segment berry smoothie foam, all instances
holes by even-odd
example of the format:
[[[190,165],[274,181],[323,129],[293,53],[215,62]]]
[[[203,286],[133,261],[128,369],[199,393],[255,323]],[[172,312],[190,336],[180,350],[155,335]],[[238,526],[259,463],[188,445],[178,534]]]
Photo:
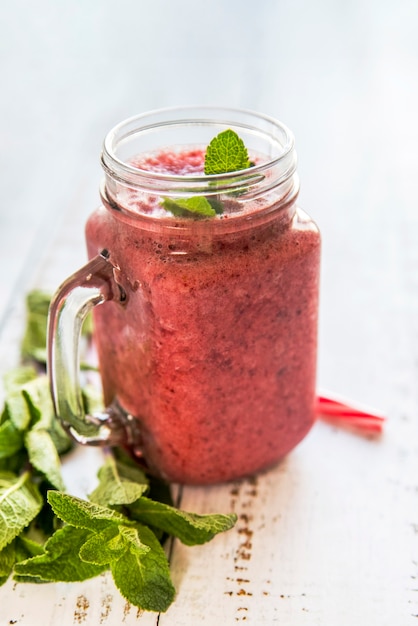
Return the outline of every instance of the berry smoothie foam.
[[[286,199],[272,193],[244,202],[234,195],[224,201],[224,214],[206,219],[175,218],[162,208],[161,197],[138,190],[127,189],[114,202],[107,202],[90,217],[86,229],[89,257],[106,248],[114,266],[122,268],[119,278],[127,297],[123,303],[109,302],[95,309],[95,334],[106,403],[114,399],[140,422],[144,458],[151,471],[168,480],[181,483],[202,484],[232,480],[269,467],[288,453],[308,432],[314,421],[320,235],[313,221],[295,205],[295,192]],[[134,166],[166,174],[202,174],[204,153],[199,149],[166,151],[136,159]]]

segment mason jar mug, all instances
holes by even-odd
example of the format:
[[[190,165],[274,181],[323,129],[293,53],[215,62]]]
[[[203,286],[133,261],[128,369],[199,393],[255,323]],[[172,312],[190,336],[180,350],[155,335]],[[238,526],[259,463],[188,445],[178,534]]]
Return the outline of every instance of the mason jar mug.
[[[132,118],[116,126],[105,138],[101,159],[104,171],[100,206],[90,217],[85,228],[89,262],[62,285],[51,303],[49,329],[49,369],[56,412],[78,442],[126,446],[153,474],[178,483],[202,484],[226,481],[252,474],[277,462],[300,442],[314,423],[320,241],[318,228],[297,203],[299,188],[292,132],[276,120],[248,111],[205,107],[160,110]],[[78,337],[84,316],[94,307],[94,332],[106,409],[101,413],[85,415],[81,398],[78,369]],[[249,160],[245,168],[205,175],[205,152],[212,139],[227,130],[237,134],[248,150]]]

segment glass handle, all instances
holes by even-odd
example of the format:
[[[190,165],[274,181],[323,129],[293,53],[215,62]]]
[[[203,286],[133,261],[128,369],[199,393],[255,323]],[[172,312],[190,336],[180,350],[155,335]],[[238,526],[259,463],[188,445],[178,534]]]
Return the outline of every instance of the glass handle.
[[[80,336],[83,323],[87,315],[93,307],[111,300],[123,303],[127,297],[126,293],[114,277],[120,272],[110,261],[108,251],[104,250],[64,282],[57,291],[50,304],[48,323],[48,371],[52,397],[56,414],[61,420],[65,428],[79,443],[97,445],[123,445],[132,448],[139,457],[140,443],[137,420],[122,409],[115,401],[101,413],[85,414],[80,385],[79,374],[80,365],[79,348]]]

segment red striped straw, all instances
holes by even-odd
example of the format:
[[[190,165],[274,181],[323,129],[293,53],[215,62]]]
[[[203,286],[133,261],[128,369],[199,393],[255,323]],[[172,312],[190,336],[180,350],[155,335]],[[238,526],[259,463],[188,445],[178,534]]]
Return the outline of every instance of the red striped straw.
[[[354,428],[364,432],[375,433],[381,433],[386,418],[378,413],[354,407],[345,400],[338,399],[323,395],[318,395],[316,399],[316,412],[318,416],[326,421],[340,425]]]

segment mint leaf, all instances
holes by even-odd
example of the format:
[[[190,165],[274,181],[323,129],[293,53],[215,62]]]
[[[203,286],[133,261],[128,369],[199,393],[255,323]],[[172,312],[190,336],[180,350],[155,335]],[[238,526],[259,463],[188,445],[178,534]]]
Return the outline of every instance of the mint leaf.
[[[48,432],[50,436],[59,455],[63,454],[69,451],[74,445],[74,440],[69,436],[61,425],[56,417],[52,422]]]
[[[233,130],[227,129],[213,138],[208,147],[205,155],[204,174],[209,175],[219,174],[237,171],[248,168],[251,164],[248,157],[248,153],[243,141]]]
[[[32,359],[42,364],[46,364],[47,355],[46,344],[48,311],[51,298],[50,294],[38,289],[29,292],[26,299],[26,326],[24,336],[21,345],[21,349],[22,357]],[[82,330],[83,335],[91,335],[92,329],[92,318],[90,314],[84,322]],[[82,369],[84,364],[81,364]]]
[[[129,504],[141,497],[144,493],[148,491],[148,481],[144,473],[140,468],[124,464],[115,460],[113,456],[109,456],[104,464],[100,469],[98,473],[99,481],[99,486],[89,495],[89,499],[93,502],[98,504],[111,506]]]
[[[134,503],[129,506],[130,513],[134,519],[143,523],[160,529],[171,535],[178,537],[184,544],[189,545],[201,544],[211,540],[217,534],[231,529],[234,525],[236,521],[236,515],[230,515],[215,514],[211,515],[200,515],[186,512],[167,505],[160,502],[153,501],[145,497],[142,497]]]
[[[23,444],[23,437],[21,431],[19,431],[9,419],[0,425],[0,459],[10,457],[12,456],[22,448]]]
[[[80,557],[87,562],[103,565],[112,563],[116,561],[124,555],[128,549],[130,549],[140,555],[144,554],[150,550],[149,546],[142,543],[140,539],[136,528],[129,528],[123,525],[116,526],[110,522],[110,525],[99,533],[94,533],[80,549]]]
[[[49,454],[54,460],[55,466],[59,465],[57,453],[63,453],[71,448],[72,442],[55,416],[50,392],[48,378],[44,375],[38,377],[32,368],[19,368],[10,372],[5,381],[5,385],[8,391],[3,412],[0,421],[0,458],[10,457],[24,447],[23,432],[29,429],[47,431],[56,449],[55,452],[50,446],[44,451],[45,455]],[[39,467],[39,462],[34,464]]]
[[[36,516],[40,512],[43,502],[38,490],[30,481],[30,475],[28,471],[18,477],[10,472],[2,471],[0,474],[0,551],[17,536]]]
[[[101,531],[97,533],[92,533],[91,537],[87,540],[81,548],[79,553],[82,560],[98,565],[105,565],[117,560],[126,552],[127,548],[126,542],[120,531],[120,526],[111,523]]]
[[[22,449],[10,456],[4,458],[0,458],[0,474],[4,471],[9,472],[15,475],[20,474],[27,461],[27,456],[26,452],[22,446]]]
[[[16,560],[19,561],[25,560],[30,557],[39,555],[44,553],[43,547],[38,543],[30,539],[23,534],[15,539],[15,544]]]
[[[14,391],[19,391],[22,386],[28,382],[35,379],[38,375],[36,369],[31,366],[20,366],[9,371],[5,374],[3,378],[4,386],[6,393],[10,393]]]
[[[115,562],[111,564],[111,571],[116,585],[124,598],[134,605],[150,611],[166,611],[174,598],[175,590],[171,581],[168,563],[165,553],[152,531],[146,527],[138,524],[136,525],[139,541],[149,547],[149,551],[144,553],[135,546],[130,544],[125,553]]]
[[[25,445],[27,449],[30,463],[40,472],[44,475],[48,482],[54,487],[59,490],[64,490],[65,488],[61,472],[61,463],[56,448],[50,435],[46,430],[36,429],[32,429],[25,434]]]
[[[48,491],[47,498],[54,512],[61,520],[78,528],[82,528],[97,532],[106,528],[110,522],[126,524],[128,525],[133,523],[124,516],[107,507],[104,507],[58,491]]]
[[[42,375],[19,384],[17,378],[9,379],[8,381],[9,391],[6,397],[5,406],[5,410],[8,416],[14,424],[20,430],[25,430],[37,423],[39,428],[49,428],[55,419],[52,401],[49,386],[48,376]]]
[[[30,427],[29,426],[31,421],[31,414],[30,409],[26,400],[22,393],[21,389],[10,392],[7,396],[5,403],[5,410],[9,419],[10,419],[16,428],[23,431]]]
[[[213,209],[217,214],[221,214],[224,212],[224,208],[222,203],[218,198],[217,196],[208,196],[208,201]]]
[[[132,552],[141,555],[147,553],[150,549],[149,545],[142,543],[139,536],[138,528],[131,528],[124,526],[120,526],[119,529],[120,533],[126,544]]]
[[[82,581],[100,574],[107,568],[103,566],[85,562],[79,556],[79,551],[92,534],[89,530],[68,525],[56,531],[44,546],[45,553],[26,560],[15,565],[15,573],[19,576],[28,576],[42,579],[44,581],[61,582],[69,582]]]
[[[50,429],[52,422],[56,420],[50,390],[49,381],[47,375],[43,375],[25,384],[21,388],[21,392],[28,406],[31,417],[31,423],[33,427],[44,429]]]
[[[12,572],[14,565],[16,561],[16,556],[15,543],[16,542],[12,541],[0,551],[0,586],[6,582]]]
[[[37,543],[28,539],[22,535],[23,536],[17,537],[0,551],[0,586],[8,579],[11,574],[16,563],[27,559],[33,556],[43,553],[43,548]]]
[[[21,345],[21,350],[23,358],[29,358],[42,363],[46,363],[46,342],[47,324],[49,304],[51,300],[51,294],[40,289],[33,289],[26,297],[26,326]],[[92,319],[89,314],[83,325],[83,335],[90,335],[92,330]]]
[[[167,198],[163,199],[162,206],[176,216],[187,217],[213,217],[217,214],[215,210],[204,196],[197,196],[189,198],[181,198],[174,200]]]
[[[81,391],[82,395],[82,399],[85,412],[90,414],[104,410],[104,405],[102,393],[95,387],[91,384],[86,384]]]
[[[50,299],[50,295],[40,290],[33,290],[27,296],[26,300],[27,316],[27,320],[25,332],[21,346],[22,355],[25,357],[30,357],[42,363],[46,363],[46,346],[47,318]]]

